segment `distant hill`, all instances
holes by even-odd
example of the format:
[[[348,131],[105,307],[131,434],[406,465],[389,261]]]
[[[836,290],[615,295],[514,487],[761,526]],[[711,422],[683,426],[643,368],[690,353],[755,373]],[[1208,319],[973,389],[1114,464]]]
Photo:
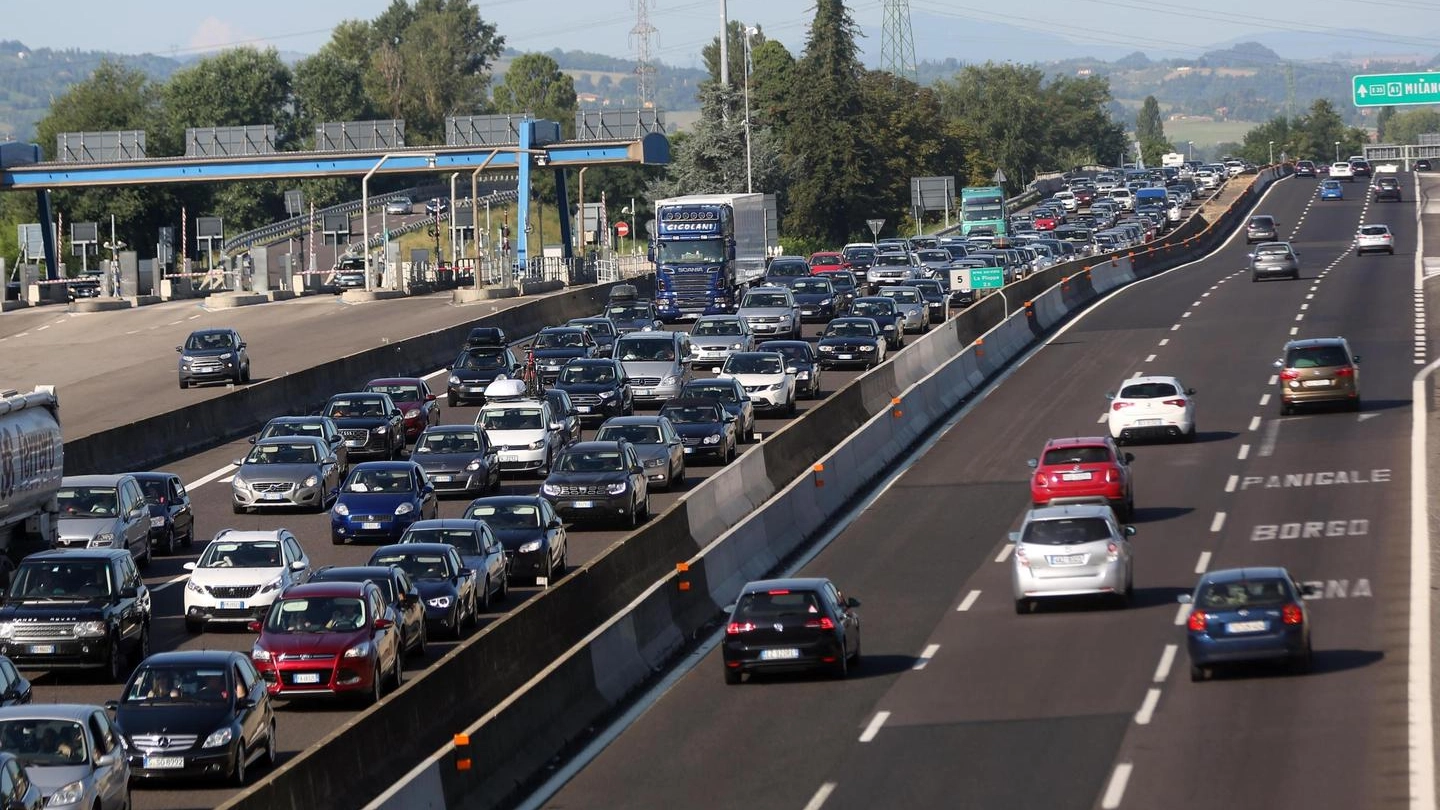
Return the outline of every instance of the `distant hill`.
[[[53,98],[61,94],[71,85],[84,79],[106,58],[140,69],[154,79],[165,79],[184,65],[180,60],[156,55],[128,55],[99,51],[32,49],[17,41],[0,40],[0,140],[27,140],[33,136],[35,122],[45,115]]]

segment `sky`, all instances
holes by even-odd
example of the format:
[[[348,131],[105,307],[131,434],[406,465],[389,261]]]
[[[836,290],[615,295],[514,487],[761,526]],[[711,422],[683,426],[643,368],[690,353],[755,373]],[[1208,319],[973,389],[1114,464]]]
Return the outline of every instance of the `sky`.
[[[1023,4],[960,0],[909,0],[914,13],[942,19],[958,31],[955,57],[964,59],[963,32],[967,23],[1006,23],[1033,31],[1049,29],[1083,41],[1095,36],[1094,56],[1114,58],[1134,50],[1198,56],[1205,46],[1246,34],[1289,29],[1334,34],[1353,24],[1415,44],[1418,50],[1440,51],[1440,19],[1434,18],[1435,0],[1265,0],[1209,0],[1203,4],[1178,0],[1031,0]],[[336,23],[346,18],[374,19],[391,0],[248,0],[238,3],[198,3],[191,0],[142,0],[118,5],[112,0],[69,0],[65,2],[29,3],[5,16],[0,38],[20,41],[29,46],[188,56],[242,43],[308,54],[320,48]],[[629,33],[636,20],[634,0],[475,0],[484,19],[496,23],[508,46],[524,51],[584,50],[624,57],[633,56]],[[651,22],[659,31],[651,51],[656,59],[677,66],[699,66],[699,50],[719,31],[722,0],[649,0]],[[813,15],[813,0],[727,0],[730,18],[757,25],[798,53]],[[880,30],[883,0],[849,0],[852,15],[862,27]],[[872,63],[880,43],[874,37],[860,40]]]

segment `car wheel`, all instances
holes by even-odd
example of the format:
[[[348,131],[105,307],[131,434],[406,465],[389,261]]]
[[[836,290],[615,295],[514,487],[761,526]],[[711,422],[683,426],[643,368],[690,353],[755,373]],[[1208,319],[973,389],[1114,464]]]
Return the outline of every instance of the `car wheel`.
[[[1387,250],[1388,254],[1393,256],[1394,255],[1394,251],[1393,247]]]
[[[632,530],[637,528],[640,522],[639,517],[640,506],[637,504],[632,503],[628,516],[627,527]]]
[[[203,633],[205,623],[187,618],[185,620],[185,628],[188,633],[195,634]]]
[[[1258,282],[1259,278],[1257,274],[1252,274],[1252,283]]]
[[[481,612],[486,613],[490,613],[491,603],[491,582],[488,575],[482,583],[482,596],[478,606],[477,615]]]
[[[837,662],[831,671],[831,676],[837,680],[843,680],[847,678],[849,674],[849,661],[842,648],[842,654]]]
[[[726,666],[724,670],[724,680],[727,685],[737,685],[741,684],[743,675],[739,669],[732,669]]]
[[[404,684],[404,670],[401,662],[402,657],[398,652],[394,658],[393,670],[391,682],[392,691],[399,690]]]
[[[651,516],[650,501],[648,492],[642,504],[641,511],[641,522],[645,522],[649,520]]]
[[[244,514],[246,509],[238,504],[232,502],[232,512],[235,514]]]
[[[547,450],[541,467],[537,469],[536,474],[538,478],[543,479],[547,477],[549,473],[551,464],[550,452]]]
[[[383,695],[383,683],[382,675],[377,661],[372,671],[372,683],[370,688],[365,695],[365,702],[369,705],[379,704]]]
[[[857,628],[856,635],[856,641],[855,650],[850,658],[852,665],[858,667],[861,661],[861,637]]]
[[[457,407],[458,403],[458,398],[453,395],[447,395],[446,402],[447,402],[447,406],[452,408]]]
[[[786,414],[789,416],[794,416],[797,411],[797,407],[795,397],[793,391],[786,407]]]
[[[142,556],[137,559],[137,566],[141,568],[148,568],[152,559],[152,555],[148,535],[144,542],[144,552]]]
[[[509,583],[509,574],[508,568],[502,577],[499,591],[497,597],[499,601],[508,601],[509,597],[510,584]]]
[[[178,385],[181,390],[185,390],[189,388],[189,384],[186,380],[180,379]]]
[[[1018,598],[1014,600],[1014,610],[1017,615],[1024,615],[1031,612],[1031,604],[1029,600],[1024,598]]]
[[[165,556],[170,556],[174,554],[176,550],[176,540],[173,526],[167,530],[163,550]]]
[[[185,548],[190,548],[193,546],[194,534],[193,522],[189,529],[188,529],[182,542],[182,546]]]
[[[1190,668],[1190,678],[1192,682],[1201,682],[1208,679],[1212,673],[1208,668],[1192,664]]]
[[[248,756],[243,739],[236,744],[237,746],[235,765],[231,774],[231,779],[232,783],[238,786],[245,786],[247,783],[247,756]]]
[[[106,669],[107,681],[111,683],[123,683],[126,678],[125,654],[122,646],[118,638],[111,636],[111,647]]]
[[[687,482],[687,471],[683,461],[682,462],[679,471],[671,478],[671,489],[685,489]]]
[[[272,721],[267,735],[265,749],[263,756],[262,761],[267,768],[273,768],[277,763],[278,757],[277,753],[276,724]]]

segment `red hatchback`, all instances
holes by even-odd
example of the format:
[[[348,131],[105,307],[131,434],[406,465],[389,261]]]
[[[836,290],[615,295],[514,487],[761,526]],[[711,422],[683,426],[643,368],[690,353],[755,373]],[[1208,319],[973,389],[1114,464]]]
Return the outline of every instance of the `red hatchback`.
[[[378,702],[388,685],[396,689],[404,682],[401,659],[403,644],[399,629],[385,616],[383,596],[374,582],[327,581],[289,587],[275,602],[263,623],[253,622],[250,629],[260,631],[250,656],[265,681],[270,696],[281,699],[317,696],[354,695],[369,703]]]
[[[1120,452],[1114,441],[1108,437],[1079,437],[1048,440],[1039,459],[1030,459],[1027,464],[1036,470],[1031,480],[1031,500],[1035,507],[1081,503],[1108,503],[1122,522],[1132,518],[1134,506],[1133,484],[1130,465],[1134,455]]]
[[[407,441],[412,442],[428,427],[439,424],[439,406],[435,395],[422,378],[382,378],[369,381],[362,390],[368,392],[389,394],[396,406],[403,412],[404,428]]]
[[[845,262],[840,252],[814,252],[809,259],[810,270],[812,274],[844,269]]]

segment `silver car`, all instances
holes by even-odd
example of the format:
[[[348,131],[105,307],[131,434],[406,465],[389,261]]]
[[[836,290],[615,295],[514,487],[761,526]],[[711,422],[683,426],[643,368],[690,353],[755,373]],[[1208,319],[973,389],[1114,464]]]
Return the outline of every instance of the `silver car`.
[[[56,548],[105,548],[128,549],[140,564],[148,564],[150,519],[149,508],[137,479],[132,474],[109,475],[65,476],[57,496],[59,514]]]
[[[763,286],[753,288],[746,293],[736,314],[745,321],[751,332],[758,336],[802,338],[802,330],[800,310],[789,287]]]
[[[1265,242],[1256,246],[1255,251],[1249,254],[1250,264],[1249,269],[1253,283],[1265,278],[1276,276],[1288,277],[1295,280],[1300,278],[1299,254],[1289,242]]]
[[[734,351],[753,351],[755,343],[753,334],[743,319],[736,315],[703,316],[695,322],[690,334],[693,353],[692,365],[701,366],[723,363]]]
[[[337,496],[342,477],[341,466],[334,450],[327,442],[313,435],[260,439],[245,458],[236,460],[239,467],[232,480],[232,509],[237,514],[268,507],[304,507],[323,512]]]
[[[633,403],[647,403],[657,405],[677,396],[689,376],[687,362],[691,352],[690,338],[683,332],[654,331],[629,333],[616,340],[613,359],[619,360],[631,382]]]
[[[130,806],[128,784],[130,773],[120,734],[101,706],[74,704],[28,704],[0,708],[0,749],[15,756],[24,768],[28,777],[46,798],[46,807],[72,807],[87,810],[121,810]]]
[[[1010,534],[1013,543],[1012,582],[1016,613],[1026,614],[1036,598],[1093,595],[1114,596],[1124,605],[1129,604],[1133,590],[1133,560],[1129,538],[1135,531],[1133,526],[1122,526],[1109,506],[1101,504],[1073,504],[1031,509],[1025,516],[1019,531]]]
[[[928,330],[930,323],[927,303],[918,289],[912,286],[884,286],[876,293],[881,297],[889,298],[895,302],[897,308],[903,317],[902,327],[906,332],[922,333]]]
[[[646,477],[650,483],[666,490],[685,486],[686,474],[683,442],[668,418],[663,416],[639,415],[612,417],[601,426],[595,437],[595,441],[628,441],[634,449],[642,464]]]

